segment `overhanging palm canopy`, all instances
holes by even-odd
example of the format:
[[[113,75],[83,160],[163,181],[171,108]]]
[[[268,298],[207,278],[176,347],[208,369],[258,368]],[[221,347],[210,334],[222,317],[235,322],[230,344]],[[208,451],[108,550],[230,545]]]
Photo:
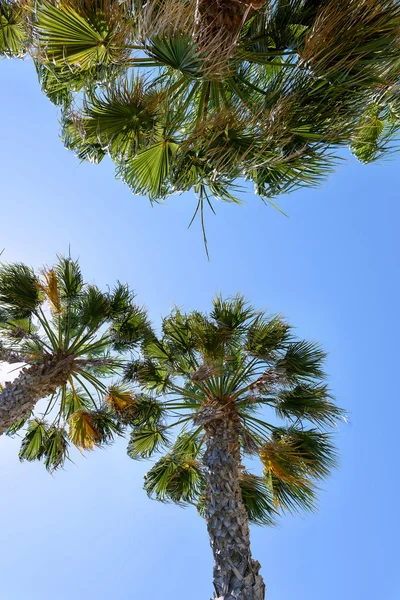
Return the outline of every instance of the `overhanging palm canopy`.
[[[115,404],[123,406],[132,395],[128,389],[115,383],[124,368],[123,352],[137,350],[151,330],[144,310],[134,303],[134,295],[128,286],[118,283],[112,291],[105,293],[95,286],[84,282],[78,262],[60,256],[56,265],[37,274],[24,264],[5,264],[0,267],[0,360],[25,366],[16,379],[8,383],[0,393],[0,433],[16,434],[24,427],[27,431],[22,441],[20,458],[28,460],[44,459],[47,468],[52,471],[65,463],[70,442],[79,448],[88,449],[108,442],[123,431],[123,424],[116,419],[114,408]],[[41,414],[34,414],[37,401],[47,398]]]
[[[47,0],[12,2],[1,1],[0,53],[16,56],[29,52],[34,59],[42,87],[51,100],[62,107],[63,142],[81,158],[97,162],[109,154],[116,164],[116,172],[136,194],[148,195],[151,200],[162,200],[172,193],[194,190],[198,195],[200,209],[211,197],[237,202],[237,184],[246,179],[253,182],[255,191],[264,201],[302,186],[314,186],[333,169],[336,149],[347,145],[362,162],[377,160],[389,149],[399,127],[400,5],[394,0],[137,0],[119,2],[112,0]]]

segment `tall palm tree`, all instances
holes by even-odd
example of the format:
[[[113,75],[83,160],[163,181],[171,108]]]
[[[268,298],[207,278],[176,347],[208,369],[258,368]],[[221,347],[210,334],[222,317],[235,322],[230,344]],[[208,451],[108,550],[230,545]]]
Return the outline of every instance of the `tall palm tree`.
[[[97,162],[109,154],[116,165],[117,176],[123,179],[135,194],[146,194],[154,202],[174,193],[193,189],[197,194],[199,212],[213,198],[238,203],[238,184],[244,180],[253,181],[255,193],[266,201],[302,186],[315,186],[332,170],[338,149],[347,145],[364,164],[384,156],[399,128],[400,6],[397,0],[67,0],[0,0],[0,53],[12,55],[32,54],[42,88],[51,100],[62,107],[62,131],[65,144],[81,158]]]
[[[16,434],[22,427],[26,427],[26,434],[22,441],[20,457],[27,460],[44,459],[47,468],[51,470],[63,465],[68,453],[69,440],[79,448],[89,449],[111,440],[114,434],[122,433],[121,423],[113,416],[112,408],[117,403],[123,404],[130,395],[127,389],[112,382],[107,386],[107,378],[118,376],[124,367],[121,352],[138,349],[150,330],[145,311],[134,303],[134,295],[128,286],[118,283],[112,292],[103,293],[98,287],[84,283],[78,262],[69,258],[59,257],[57,264],[51,268],[45,268],[39,275],[24,264],[3,264],[0,269],[0,360],[24,366],[15,379],[7,383],[0,393],[0,433]],[[33,412],[38,401],[47,398],[42,415],[34,416]]]
[[[196,505],[206,520],[214,557],[213,579],[216,600],[264,600],[264,586],[259,563],[251,557],[249,522],[265,525],[272,524],[280,512],[314,508],[318,481],[325,478],[336,463],[336,454],[329,431],[345,414],[335,405],[326,385],[323,364],[325,355],[317,344],[295,339],[290,326],[279,316],[270,317],[248,305],[241,296],[226,300],[216,297],[209,315],[194,311],[186,315],[176,308],[163,322],[161,336],[145,342],[142,357],[132,362],[126,370],[126,379],[139,385],[144,395],[135,398],[143,409],[138,417],[135,401],[119,408],[119,413],[133,426],[127,453],[134,459],[147,458],[168,449],[145,476],[145,488],[149,496],[161,501]],[[247,457],[260,459],[263,468],[262,475],[251,474]]]

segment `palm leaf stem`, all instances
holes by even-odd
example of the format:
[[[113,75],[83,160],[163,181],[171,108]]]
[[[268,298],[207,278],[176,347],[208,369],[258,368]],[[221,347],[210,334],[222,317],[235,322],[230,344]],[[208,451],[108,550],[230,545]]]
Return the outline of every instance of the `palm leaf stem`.
[[[55,350],[59,349],[57,337],[55,336],[50,327],[41,307],[39,307],[37,313],[36,311],[36,315],[38,319],[46,333],[51,344],[52,344],[53,350]]]
[[[238,384],[239,383],[244,380],[252,374],[252,369],[254,365],[258,363],[258,359],[254,358],[253,360],[252,358],[243,370],[243,362],[237,369],[233,377],[232,378],[231,383],[227,391],[229,396],[235,389]]]
[[[55,405],[55,403],[57,399],[58,394],[54,393],[55,394],[52,394],[49,400],[45,411],[42,418],[44,419],[53,409]]]
[[[98,407],[91,393],[88,388],[79,376],[75,373],[74,372],[74,377],[77,381],[82,387],[88,395],[90,399],[96,410],[98,410]]]
[[[175,384],[172,384],[170,387],[173,391],[182,393],[184,396],[188,396],[193,398],[199,401],[200,403],[204,401],[204,397],[198,395]]]
[[[96,390],[102,389],[103,393],[107,391],[107,387],[98,379],[87,372],[77,369],[77,370],[74,374],[75,378],[78,372],[80,376],[85,379],[94,386]]]

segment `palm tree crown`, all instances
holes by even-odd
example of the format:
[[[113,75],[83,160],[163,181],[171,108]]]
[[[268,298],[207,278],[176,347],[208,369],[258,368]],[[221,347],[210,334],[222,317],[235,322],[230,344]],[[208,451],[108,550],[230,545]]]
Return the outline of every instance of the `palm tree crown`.
[[[81,158],[99,162],[107,153],[115,161],[117,173],[135,193],[148,195],[151,200],[160,200],[172,193],[193,190],[198,194],[200,210],[212,197],[237,203],[237,181],[252,180],[256,192],[264,201],[302,186],[316,186],[336,163],[334,151],[347,145],[362,162],[374,161],[386,152],[399,128],[400,6],[395,0],[127,0],[62,0],[23,0],[18,2],[0,1],[0,53],[13,57],[29,52],[34,60],[42,88],[52,101],[61,106],[64,143]]]
[[[163,321],[161,337],[144,344],[143,357],[131,363],[126,372],[126,378],[137,383],[147,394],[147,408],[140,421],[134,422],[127,453],[133,458],[147,458],[168,449],[145,476],[145,489],[150,496],[162,501],[171,501],[182,505],[194,504],[204,513],[207,472],[204,457],[208,439],[216,423],[223,429],[233,428],[237,434],[240,488],[250,521],[259,524],[272,524],[279,512],[313,509],[315,502],[316,482],[325,478],[336,463],[335,451],[329,432],[345,414],[335,405],[324,380],[323,364],[325,355],[317,344],[295,339],[290,326],[279,316],[269,317],[248,305],[241,296],[226,300],[216,297],[209,315],[198,312],[186,314],[177,309]],[[259,457],[262,465],[262,475],[251,474],[241,463],[247,457]]]
[[[3,264],[0,269],[0,359],[12,363],[23,363],[25,367],[14,381],[8,383],[0,393],[0,433],[6,430],[9,435],[15,435],[22,427],[26,427],[26,434],[22,441],[20,458],[28,460],[44,459],[47,469],[53,470],[64,464],[70,442],[80,448],[89,449],[112,440],[114,435],[122,433],[122,428],[112,410],[115,403],[123,404],[130,394],[126,387],[104,381],[121,373],[124,365],[121,353],[138,349],[150,330],[145,311],[134,303],[134,295],[128,286],[118,283],[111,292],[104,293],[97,287],[84,282],[78,262],[69,258],[59,257],[57,264],[51,268],[46,268],[38,275],[24,264]],[[33,411],[38,400],[48,398],[43,413],[34,417]]]

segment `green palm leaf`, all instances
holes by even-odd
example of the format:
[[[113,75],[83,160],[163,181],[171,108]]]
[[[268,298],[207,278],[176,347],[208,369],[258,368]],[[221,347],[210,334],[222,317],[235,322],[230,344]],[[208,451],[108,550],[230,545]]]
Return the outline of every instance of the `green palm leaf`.
[[[283,370],[289,378],[296,380],[307,380],[315,378],[320,378],[324,377],[324,373],[323,366],[326,356],[318,344],[304,340],[296,342],[290,343],[283,358],[277,361],[277,368]]]
[[[86,161],[97,164],[106,156],[107,152],[100,143],[96,142],[92,143],[87,141],[85,137],[79,122],[72,118],[64,118],[62,125],[62,130],[61,134],[65,147],[69,149],[82,161]]]
[[[68,457],[68,450],[69,444],[67,434],[65,430],[54,426],[47,431],[47,435],[44,446],[44,462],[46,469],[50,472],[54,472],[59,468],[63,468],[65,461]]]
[[[160,140],[154,144],[145,149],[140,151],[135,157],[122,163],[118,169],[118,174],[129,186],[135,194],[148,195],[150,199],[162,198],[168,194],[168,188],[165,184],[168,178],[178,146],[175,142],[168,138]]]
[[[383,147],[380,143],[381,138],[385,128],[385,121],[381,116],[383,107],[376,103],[372,103],[366,110],[362,116],[353,138],[351,149],[360,162],[364,163],[368,163],[374,160],[383,151]]]
[[[104,66],[120,62],[126,58],[127,52],[125,47],[126,31],[123,24],[123,15],[117,12],[117,8],[115,2],[112,10],[110,2],[107,11],[97,10],[95,5],[90,10],[90,3],[82,3],[80,12],[71,5],[67,4],[61,4],[54,5],[46,1],[38,2],[36,27],[39,49],[46,53],[47,58],[58,67],[70,65],[84,71],[89,70],[95,66],[100,64]]]
[[[69,257],[58,256],[58,262],[55,269],[59,286],[60,294],[61,299],[70,300],[78,297],[82,290],[84,285],[82,274],[78,261],[74,261]]]
[[[277,514],[276,508],[274,505],[272,492],[266,484],[264,479],[243,470],[240,475],[239,483],[243,502],[245,506],[250,522],[257,525],[274,525]]]
[[[250,355],[262,359],[272,358],[277,351],[283,348],[290,337],[290,326],[282,320],[278,315],[272,319],[266,319],[263,315],[259,315],[249,329],[246,344],[246,348]]]
[[[146,52],[160,64],[170,67],[191,78],[197,78],[202,75],[203,67],[203,61],[190,35],[181,34],[170,37],[153,36],[150,41],[146,44]]]
[[[136,152],[140,144],[148,138],[154,129],[156,116],[155,99],[153,94],[146,94],[144,82],[138,78],[100,94],[92,94],[86,103],[77,124],[84,133],[84,138],[87,143],[99,144],[110,152],[114,157],[122,157]]]
[[[0,302],[17,318],[23,318],[30,315],[35,308],[41,303],[43,295],[39,287],[39,281],[32,269],[23,264],[3,264],[0,268]]]
[[[46,423],[42,420],[38,419],[34,419],[28,422],[27,431],[22,441],[19,456],[21,461],[25,460],[29,461],[40,460],[43,456],[45,452],[45,445],[47,437],[47,430]]]
[[[79,410],[90,411],[93,407],[93,403],[88,395],[82,390],[78,388],[79,389],[69,389],[64,392],[64,396],[62,400],[61,407],[62,412],[64,417],[68,419],[75,413]]]
[[[274,505],[276,510],[280,510],[285,513],[298,514],[302,512],[313,512],[316,508],[316,489],[312,486],[305,483],[283,480],[272,474],[268,474],[265,478],[265,485],[269,487],[273,496]]]
[[[142,388],[146,390],[153,391],[156,393],[161,393],[166,390],[170,382],[169,374],[167,369],[163,366],[157,364],[153,361],[149,360],[142,361],[138,360],[130,363],[125,372],[125,379],[132,381],[137,381]]]
[[[343,411],[332,402],[332,397],[329,393],[327,386],[319,384],[300,384],[291,389],[280,392],[276,399],[275,407],[277,415],[282,418],[307,420],[319,426],[334,426],[338,420],[345,418]]]
[[[164,502],[170,501],[182,505],[196,503],[204,485],[204,478],[201,467],[199,462],[183,455],[176,455],[172,453],[167,455],[159,460],[145,476],[144,488],[149,496],[159,501]]]
[[[22,57],[26,54],[27,33],[26,12],[23,7],[17,3],[6,0],[1,0],[0,5],[0,56],[13,57]]]
[[[129,457],[135,459],[148,458],[158,451],[170,441],[165,431],[165,427],[156,424],[154,425],[143,425],[145,426],[135,428],[131,433],[127,451]]]

